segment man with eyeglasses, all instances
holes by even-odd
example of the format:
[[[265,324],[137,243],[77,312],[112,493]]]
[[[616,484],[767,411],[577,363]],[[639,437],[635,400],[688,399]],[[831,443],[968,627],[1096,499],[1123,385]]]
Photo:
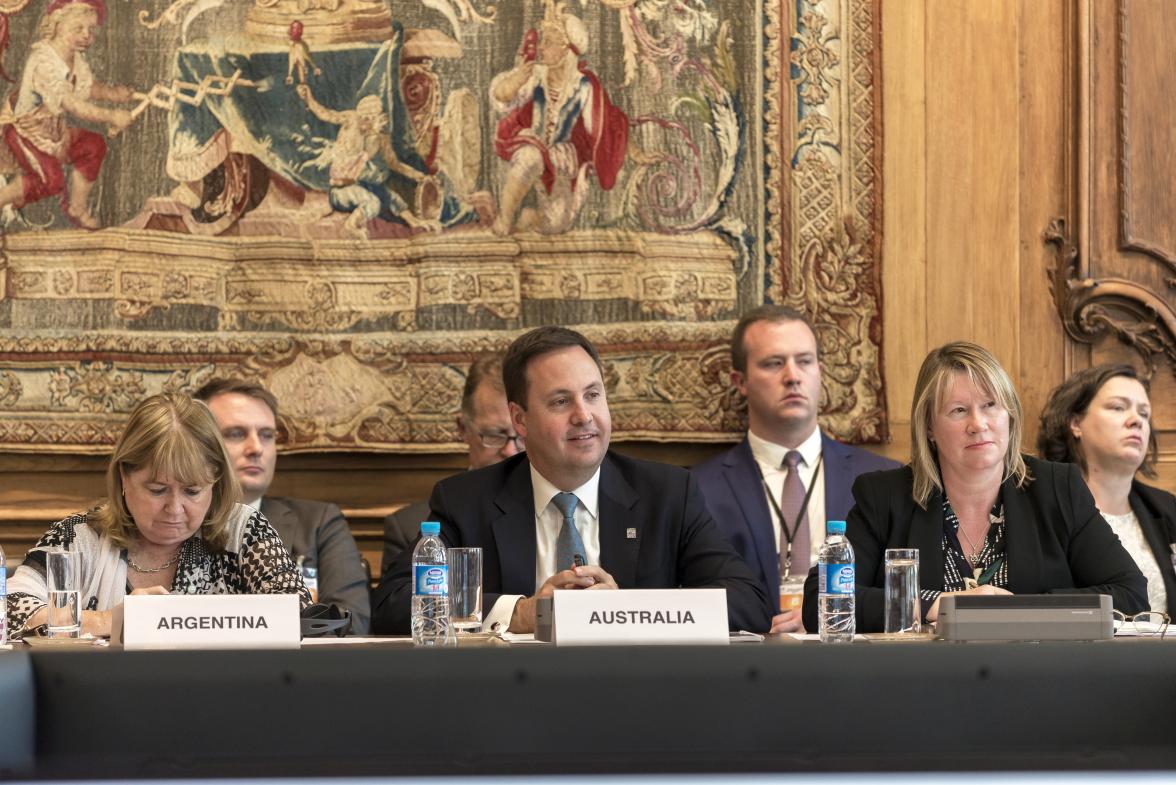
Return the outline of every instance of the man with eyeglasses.
[[[477,469],[494,464],[524,450],[523,438],[515,432],[511,422],[502,375],[502,357],[499,353],[481,357],[470,366],[464,387],[460,411],[456,420],[459,432],[468,446],[469,469]],[[428,502],[422,501],[412,504],[384,518],[384,546],[381,567],[381,575],[401,552],[415,546],[421,521],[428,520],[429,508]]]

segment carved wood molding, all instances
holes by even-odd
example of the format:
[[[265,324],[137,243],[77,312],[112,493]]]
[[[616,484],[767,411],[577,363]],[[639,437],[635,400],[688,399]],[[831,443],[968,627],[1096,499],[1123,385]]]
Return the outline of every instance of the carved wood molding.
[[[1135,224],[1133,209],[1132,192],[1133,176],[1131,138],[1132,127],[1131,92],[1134,85],[1129,77],[1130,26],[1129,3],[1125,0],[1118,0],[1118,40],[1119,48],[1117,61],[1119,101],[1119,126],[1118,130],[1120,177],[1119,209],[1120,231],[1120,242],[1122,249],[1142,253],[1161,263],[1172,273],[1176,273],[1176,252],[1142,236]],[[1176,285],[1170,280],[1169,286]]]
[[[1056,259],[1051,275],[1051,288],[1055,306],[1067,334],[1075,341],[1091,343],[1104,336],[1113,336],[1134,350],[1143,360],[1149,378],[1154,375],[1160,358],[1166,358],[1176,376],[1176,312],[1172,304],[1140,284],[1120,278],[1093,278],[1082,274],[1078,250],[1064,218],[1058,217],[1050,222],[1043,234],[1044,241],[1055,248]]]

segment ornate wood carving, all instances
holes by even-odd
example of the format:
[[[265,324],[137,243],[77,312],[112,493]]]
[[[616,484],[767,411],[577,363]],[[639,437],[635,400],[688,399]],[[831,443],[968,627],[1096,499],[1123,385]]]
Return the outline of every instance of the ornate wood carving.
[[[1149,377],[1155,374],[1159,358],[1165,358],[1176,375],[1176,312],[1170,303],[1139,283],[1119,278],[1093,278],[1083,275],[1079,261],[1079,251],[1069,232],[1064,218],[1055,218],[1044,232],[1044,241],[1055,247],[1056,260],[1052,275],[1052,293],[1059,316],[1068,335],[1078,342],[1091,343],[1105,336],[1113,336],[1134,350],[1143,360]]]

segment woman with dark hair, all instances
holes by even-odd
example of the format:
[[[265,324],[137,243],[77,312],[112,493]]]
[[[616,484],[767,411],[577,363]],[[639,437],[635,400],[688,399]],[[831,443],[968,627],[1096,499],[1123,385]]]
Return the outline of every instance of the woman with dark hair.
[[[1176,596],[1176,570],[1173,565],[1173,550],[1176,546],[1176,496],[1138,481],[1137,474],[1155,478],[1154,464],[1159,449],[1151,425],[1151,409],[1147,385],[1131,365],[1098,365],[1075,374],[1053,390],[1043,410],[1037,445],[1039,453],[1048,460],[1078,464],[1100,511],[1148,580],[1148,600],[1152,610],[1168,613],[1169,597]]]
[[[240,487],[213,417],[206,405],[184,395],[162,394],[146,398],[133,411],[111,457],[106,478],[107,499],[94,508],[53,524],[26,556],[8,584],[8,625],[13,639],[47,622],[46,551],[57,548],[77,554],[81,564],[77,577],[80,594],[82,631],[98,635],[111,634],[112,610],[129,594],[299,594],[304,608],[311,598],[276,531],[259,512],[239,503]]]

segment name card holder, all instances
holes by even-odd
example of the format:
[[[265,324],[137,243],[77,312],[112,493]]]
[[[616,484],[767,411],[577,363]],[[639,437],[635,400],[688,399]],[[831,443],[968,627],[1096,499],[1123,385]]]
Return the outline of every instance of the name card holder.
[[[195,649],[299,648],[301,643],[300,606],[298,595],[135,595],[126,597],[123,605],[122,642],[126,650]],[[116,613],[114,629],[119,630]]]
[[[630,589],[612,591],[560,590],[554,593],[552,604],[553,638],[556,645],[695,644],[725,644],[729,643],[726,591],[722,589]]]

